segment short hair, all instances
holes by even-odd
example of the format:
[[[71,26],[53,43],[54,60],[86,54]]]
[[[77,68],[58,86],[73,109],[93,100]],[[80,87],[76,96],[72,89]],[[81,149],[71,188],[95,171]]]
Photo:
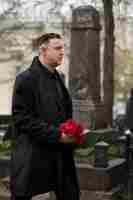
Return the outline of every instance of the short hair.
[[[46,33],[42,35],[37,38],[32,40],[32,46],[33,50],[35,50],[41,47],[42,46],[47,45],[50,39],[55,39],[53,38],[61,39],[62,39],[62,38],[61,34],[57,33]]]

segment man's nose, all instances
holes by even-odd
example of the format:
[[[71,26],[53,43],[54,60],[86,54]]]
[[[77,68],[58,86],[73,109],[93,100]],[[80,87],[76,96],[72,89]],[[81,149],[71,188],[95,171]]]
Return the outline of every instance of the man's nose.
[[[61,50],[61,55],[64,55],[64,49]]]

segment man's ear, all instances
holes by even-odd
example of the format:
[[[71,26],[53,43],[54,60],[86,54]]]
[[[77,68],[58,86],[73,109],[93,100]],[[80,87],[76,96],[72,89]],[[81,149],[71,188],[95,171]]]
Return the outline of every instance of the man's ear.
[[[43,53],[44,54],[46,50],[46,48],[44,47],[39,47],[38,51],[40,55],[41,54]]]

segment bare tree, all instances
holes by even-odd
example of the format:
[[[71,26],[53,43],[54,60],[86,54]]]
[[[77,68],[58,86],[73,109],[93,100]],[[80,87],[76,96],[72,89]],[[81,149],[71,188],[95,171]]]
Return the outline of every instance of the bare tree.
[[[114,0],[116,1],[110,0],[101,0],[103,1],[104,15],[104,30],[105,34],[104,43],[103,64],[104,74],[103,82],[104,94],[104,103],[105,107],[107,124],[112,125],[112,108],[114,101],[114,49],[115,45],[114,32],[114,28],[115,22],[113,6],[120,6],[120,4],[123,4],[123,8],[122,12],[125,14],[122,16],[126,17],[127,15],[127,7],[131,5],[133,1],[129,0]]]
[[[105,107],[107,124],[110,125],[112,125],[112,111],[114,88],[114,49],[114,25],[113,6],[113,0],[103,0],[104,14],[104,29],[105,33],[104,46],[103,65],[104,73],[103,85],[104,91],[104,103]]]

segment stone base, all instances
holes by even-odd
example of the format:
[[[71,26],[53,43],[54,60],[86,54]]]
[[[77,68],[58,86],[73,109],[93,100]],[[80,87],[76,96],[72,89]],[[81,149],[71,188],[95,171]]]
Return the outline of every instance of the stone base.
[[[100,168],[94,167],[88,164],[77,164],[77,169],[79,177],[79,181],[81,190],[98,191],[108,191],[116,187],[121,184],[124,184],[126,180],[126,172],[125,174],[126,168],[126,163],[125,159],[116,159],[108,162],[108,167],[104,168]]]
[[[101,191],[92,191],[82,190],[80,200],[113,200],[115,195],[117,195],[117,193],[120,193],[121,189],[120,187],[117,187],[107,192]]]

